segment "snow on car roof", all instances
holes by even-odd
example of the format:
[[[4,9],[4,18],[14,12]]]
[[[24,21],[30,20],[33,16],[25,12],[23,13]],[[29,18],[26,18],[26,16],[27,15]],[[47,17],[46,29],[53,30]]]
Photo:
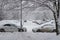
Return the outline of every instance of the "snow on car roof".
[[[0,27],[1,27],[6,24],[15,24],[19,29],[20,27],[20,21],[18,20],[4,20],[0,21]]]

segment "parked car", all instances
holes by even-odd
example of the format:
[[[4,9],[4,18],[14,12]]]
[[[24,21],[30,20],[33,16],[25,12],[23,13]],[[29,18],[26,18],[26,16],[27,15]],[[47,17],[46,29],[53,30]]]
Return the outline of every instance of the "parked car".
[[[36,28],[33,28],[32,31],[35,32],[56,32],[56,29],[52,26],[46,26],[39,28],[40,27]]]
[[[32,29],[33,32],[56,32],[55,22],[56,21],[53,20],[49,21],[45,23],[44,23],[37,27]]]
[[[19,21],[15,20],[2,20],[4,21],[0,21],[0,32],[26,32],[28,30],[24,27],[21,28]]]
[[[22,27],[22,30],[21,28],[17,28],[17,26],[13,24],[4,24],[2,28],[0,28],[0,32],[26,32],[27,31],[26,28]]]

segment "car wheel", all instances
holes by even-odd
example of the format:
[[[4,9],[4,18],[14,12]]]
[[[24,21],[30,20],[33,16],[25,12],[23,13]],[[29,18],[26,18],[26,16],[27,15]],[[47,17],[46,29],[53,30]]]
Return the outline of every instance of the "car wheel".
[[[2,28],[1,27],[0,32],[4,32],[6,31]]]
[[[23,32],[25,30],[18,28],[18,32]]]
[[[39,28],[36,32],[42,32]]]
[[[54,28],[52,32],[56,32],[56,28],[55,30]]]
[[[26,32],[27,31],[26,28],[19,29],[18,27],[18,32]]]

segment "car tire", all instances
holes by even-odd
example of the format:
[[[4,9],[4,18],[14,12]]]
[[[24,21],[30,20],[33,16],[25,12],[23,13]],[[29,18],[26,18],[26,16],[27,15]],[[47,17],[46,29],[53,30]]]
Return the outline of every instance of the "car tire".
[[[52,32],[56,32],[56,28],[55,30],[54,28]]]
[[[0,32],[4,32],[6,31],[2,28],[1,27]]]
[[[18,32],[26,32],[27,31],[26,28],[19,29],[18,27]]]

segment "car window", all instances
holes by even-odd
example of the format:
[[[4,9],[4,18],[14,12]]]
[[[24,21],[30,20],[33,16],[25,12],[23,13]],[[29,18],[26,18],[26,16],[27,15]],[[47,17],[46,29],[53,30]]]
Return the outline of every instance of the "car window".
[[[6,25],[2,25],[5,26],[12,26],[9,24],[4,24]]]
[[[18,28],[17,25],[11,24],[6,24],[2,26],[4,26],[13,27]]]

